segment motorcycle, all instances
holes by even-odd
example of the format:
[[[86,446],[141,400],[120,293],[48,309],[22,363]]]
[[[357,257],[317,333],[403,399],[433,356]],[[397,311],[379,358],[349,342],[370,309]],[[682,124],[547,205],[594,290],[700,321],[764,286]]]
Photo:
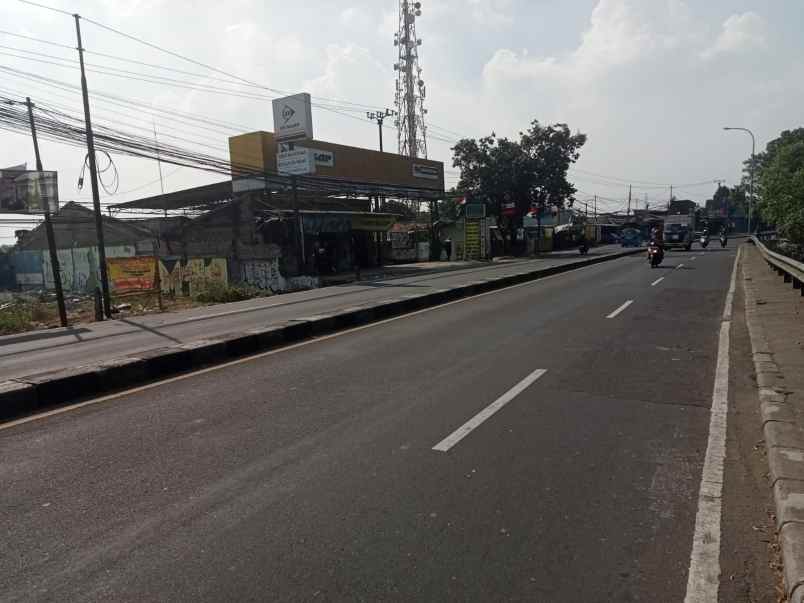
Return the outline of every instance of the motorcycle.
[[[721,235],[720,238],[720,243],[722,248],[725,248],[727,244],[727,239],[726,235]]]
[[[705,249],[708,246],[709,242],[709,237],[707,236],[701,236],[699,241],[701,246],[701,247]]]
[[[587,254],[589,250],[589,246],[586,242],[582,242],[579,246],[579,251],[581,255],[585,255]]]
[[[648,260],[651,268],[655,268],[657,266],[662,262],[663,258],[663,250],[658,245],[652,244],[648,248]]]

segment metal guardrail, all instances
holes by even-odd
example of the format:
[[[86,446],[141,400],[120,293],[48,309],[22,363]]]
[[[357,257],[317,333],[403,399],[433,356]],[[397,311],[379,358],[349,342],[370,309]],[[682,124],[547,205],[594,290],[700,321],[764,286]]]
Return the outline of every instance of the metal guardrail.
[[[756,236],[751,236],[750,238],[770,267],[775,270],[784,277],[784,282],[791,282],[794,288],[800,291],[802,296],[804,296],[804,263],[800,262],[771,250]]]

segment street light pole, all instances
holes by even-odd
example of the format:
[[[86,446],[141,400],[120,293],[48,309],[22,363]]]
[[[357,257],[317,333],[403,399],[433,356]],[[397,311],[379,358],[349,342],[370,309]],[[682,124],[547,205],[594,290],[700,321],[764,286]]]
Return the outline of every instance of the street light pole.
[[[748,233],[752,233],[752,214],[754,199],[754,181],[755,159],[755,137],[752,131],[748,128],[736,127],[724,127],[723,130],[734,130],[746,132],[751,136],[752,142],[752,146],[750,170],[749,210],[748,215]]]

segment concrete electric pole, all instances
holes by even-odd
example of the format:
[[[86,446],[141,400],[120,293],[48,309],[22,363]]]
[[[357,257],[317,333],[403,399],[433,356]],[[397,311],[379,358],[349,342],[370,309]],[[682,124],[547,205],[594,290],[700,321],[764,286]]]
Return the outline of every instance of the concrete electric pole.
[[[632,187],[633,186],[629,185],[628,195],[627,210],[627,216],[630,216],[631,207],[632,195]]]
[[[384,152],[383,145],[383,131],[382,131],[384,119],[387,117],[397,115],[396,111],[386,108],[375,112],[367,112],[366,115],[368,119],[374,121],[378,124],[379,138],[379,148],[380,152]]]
[[[97,238],[99,266],[103,304],[103,312],[107,319],[112,317],[111,301],[106,260],[105,246],[96,161],[94,141],[91,123],[88,90],[85,72],[84,59],[80,25],[80,18],[79,14],[74,14],[81,75],[81,80],[86,131],[87,156],[89,167]]]
[[[47,188],[40,182],[40,196],[44,218],[50,258],[57,300],[57,304],[61,327],[68,327],[66,310],[61,279],[61,273],[49,203],[51,198],[43,193]],[[26,98],[26,105],[28,110],[29,122],[35,154],[36,168],[40,175],[43,170],[35,124],[33,109],[34,105],[28,96]]]
[[[421,76],[422,70],[418,63],[418,48],[423,42],[416,36],[416,20],[421,14],[421,2],[411,2],[407,0],[400,0],[398,31],[395,35],[394,44],[398,49],[398,62],[393,65],[398,74],[396,82],[395,103],[397,110],[397,117],[395,124],[398,130],[398,154],[412,158],[427,157],[426,132],[424,117],[427,112],[424,108],[424,101],[426,94],[425,84]]]

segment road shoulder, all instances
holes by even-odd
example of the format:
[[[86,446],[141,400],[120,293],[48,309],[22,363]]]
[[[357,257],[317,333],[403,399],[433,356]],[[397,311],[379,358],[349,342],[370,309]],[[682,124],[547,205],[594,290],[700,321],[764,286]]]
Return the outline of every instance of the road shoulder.
[[[721,560],[721,579],[718,599],[722,603],[777,603],[784,600],[779,547],[774,521],[775,513],[760,411],[758,404],[751,345],[745,318],[745,297],[742,287],[738,286],[735,292],[731,331],[731,363],[729,412],[723,493]]]
[[[784,564],[785,590],[791,601],[797,603],[804,601],[804,428],[804,313],[804,299],[785,285],[768,269],[754,245],[745,245],[742,266],[742,288],[744,295],[746,325],[749,332],[755,380],[754,395],[764,436],[769,468],[768,486],[772,487],[776,522]]]

